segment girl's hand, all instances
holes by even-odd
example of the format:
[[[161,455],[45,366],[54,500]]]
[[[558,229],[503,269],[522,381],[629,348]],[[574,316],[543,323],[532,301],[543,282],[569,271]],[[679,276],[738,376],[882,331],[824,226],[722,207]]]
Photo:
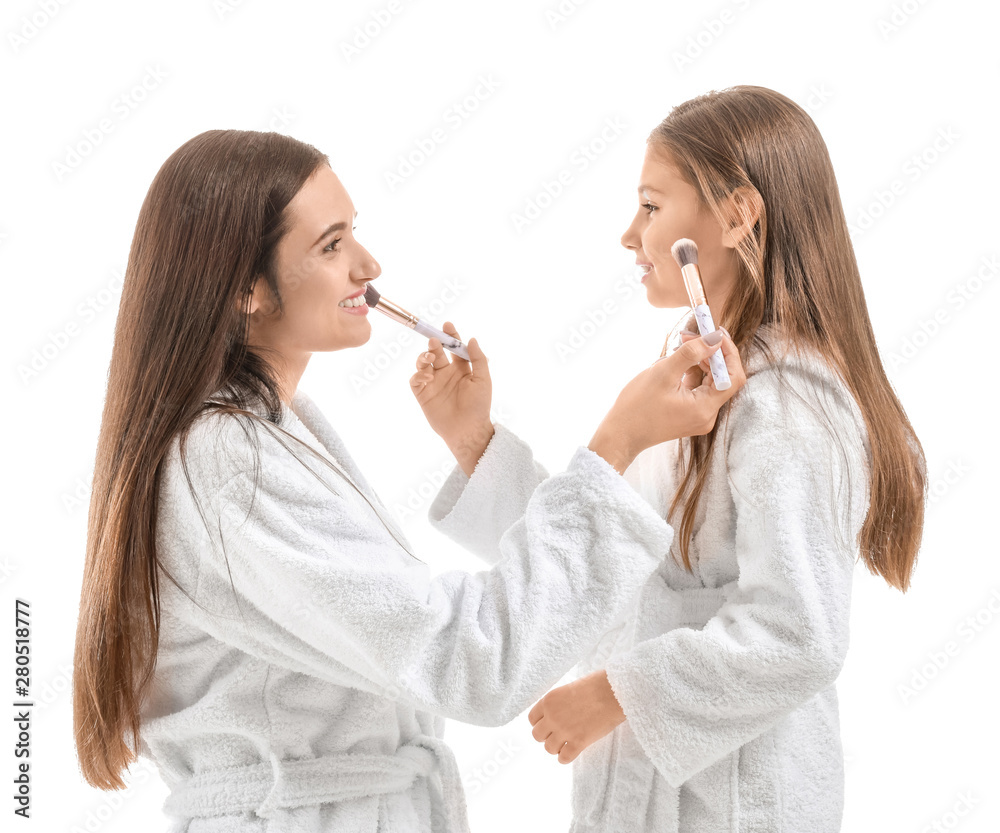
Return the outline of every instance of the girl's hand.
[[[714,347],[707,344],[702,337],[689,338],[672,353],[659,359],[627,384],[598,428],[589,446],[620,472],[625,470],[639,452],[654,445],[681,437],[706,434],[714,427],[719,410],[747,381],[738,350],[728,335],[723,331],[722,341]],[[731,381],[731,387],[724,391],[716,390],[713,376],[702,369],[708,367],[708,357],[721,349]]]
[[[410,379],[411,388],[431,427],[446,443],[467,475],[471,476],[476,464],[495,432],[490,418],[492,387],[487,358],[474,337],[466,344],[471,362],[445,351],[438,338],[429,338],[428,352],[420,354],[416,361],[417,372]],[[441,329],[456,338],[460,338],[452,322],[445,322]]]
[[[705,376],[711,372],[709,362],[706,358],[700,362],[699,365],[689,368],[683,379],[684,386],[690,389],[694,389],[701,385]],[[694,332],[682,331],[679,333],[682,344],[692,339],[699,338],[701,334]],[[724,333],[728,336],[728,331],[721,327]]]
[[[602,669],[566,685],[551,690],[531,708],[528,717],[533,726],[532,735],[538,742],[544,742],[546,751],[557,756],[560,763],[570,763],[587,747],[610,732],[626,718],[608,682],[606,671]]]

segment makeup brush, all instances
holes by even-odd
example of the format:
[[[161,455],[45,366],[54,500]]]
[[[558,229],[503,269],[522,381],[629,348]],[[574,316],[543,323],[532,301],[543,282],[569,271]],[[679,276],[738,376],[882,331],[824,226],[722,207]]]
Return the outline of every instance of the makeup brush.
[[[366,288],[364,297],[369,307],[378,310],[395,321],[429,338],[434,337],[439,339],[443,347],[458,356],[469,362],[469,357],[466,346],[459,340],[428,324],[399,306],[386,299],[369,283]]]
[[[690,302],[694,312],[700,334],[703,336],[716,330],[702,283],[698,263],[698,249],[693,240],[682,238],[676,241],[671,248],[671,253],[680,267]],[[717,391],[726,390],[732,385],[721,349],[710,355],[709,363]]]

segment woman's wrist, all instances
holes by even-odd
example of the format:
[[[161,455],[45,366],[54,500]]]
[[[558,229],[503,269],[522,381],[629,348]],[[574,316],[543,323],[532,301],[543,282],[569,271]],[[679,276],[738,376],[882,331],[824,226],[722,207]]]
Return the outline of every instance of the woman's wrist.
[[[467,476],[471,477],[476,466],[495,434],[495,429],[492,422],[488,422],[464,435],[462,439],[450,441],[448,445],[457,462]]]

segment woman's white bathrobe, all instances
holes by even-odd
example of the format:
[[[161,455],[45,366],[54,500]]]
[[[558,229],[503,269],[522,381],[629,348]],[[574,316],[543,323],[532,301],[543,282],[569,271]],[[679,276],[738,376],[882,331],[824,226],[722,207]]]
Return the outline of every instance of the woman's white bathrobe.
[[[502,725],[516,718],[562,678],[631,605],[670,547],[674,531],[605,460],[581,445],[566,470],[534,489],[542,474],[526,445],[500,425],[474,476],[509,486],[478,505],[467,492],[462,505],[490,543],[482,550],[497,566],[474,574],[452,570],[431,578],[428,567],[410,556],[383,525],[370,504],[293,440],[283,438],[309,465],[308,471],[261,425],[260,487],[252,499],[252,446],[233,417],[205,416],[196,421],[186,446],[195,504],[174,441],[162,473],[157,534],[158,556],[190,597],[161,576],[161,619],[157,665],[150,694],[142,705],[139,753],[152,759],[171,791],[163,807],[177,833],[455,833],[469,831],[460,774],[454,755],[442,739],[445,716],[480,725]],[[282,426],[329,459],[337,460],[386,518],[392,517],[365,480],[334,430],[306,394],[300,391],[283,411]]]
[[[747,359],[747,384],[730,404],[727,439],[723,417],[697,514],[690,552],[694,574],[679,566],[679,540],[644,588],[637,602],[578,667],[579,677],[602,667],[628,719],[582,752],[573,763],[572,833],[836,833],[842,822],[844,773],[835,684],[848,649],[850,601],[857,535],[867,514],[869,449],[863,418],[846,387],[817,356],[789,357],[780,365],[787,381],[807,402],[779,388],[776,370],[756,354]],[[433,525],[469,549],[496,561],[506,556],[496,548],[497,530],[477,523],[477,507],[508,495],[530,494],[523,484],[473,475],[471,480],[456,466],[429,509]],[[675,465],[678,443],[674,440],[643,451],[625,472],[625,479],[664,517],[680,477]],[[526,460],[495,471],[531,472]],[[823,411],[831,421],[836,439],[824,429]],[[722,460],[728,451],[729,475]]]

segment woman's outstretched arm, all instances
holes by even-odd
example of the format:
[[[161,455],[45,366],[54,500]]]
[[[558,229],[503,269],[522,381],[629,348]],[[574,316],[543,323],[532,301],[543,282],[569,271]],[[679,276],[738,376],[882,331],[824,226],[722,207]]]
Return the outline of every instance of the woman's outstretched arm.
[[[209,634],[250,654],[298,672],[406,699],[435,714],[483,725],[501,725],[515,718],[569,670],[636,594],[668,550],[674,532],[601,456],[581,446],[566,471],[547,479],[533,494],[524,512],[499,541],[501,560],[492,570],[471,574],[454,570],[431,578],[427,566],[412,559],[341,481],[336,495],[315,479],[273,439],[263,436],[260,481],[255,492],[249,469],[236,473],[212,497],[211,542],[185,554],[200,561],[196,600],[210,611],[190,605],[189,615]]]

